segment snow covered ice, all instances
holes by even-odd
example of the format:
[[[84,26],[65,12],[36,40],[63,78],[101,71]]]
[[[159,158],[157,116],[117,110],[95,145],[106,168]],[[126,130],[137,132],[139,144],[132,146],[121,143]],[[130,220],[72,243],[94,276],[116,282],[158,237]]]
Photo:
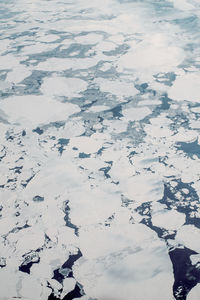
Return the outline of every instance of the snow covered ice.
[[[54,300],[59,299],[110,300],[200,300],[200,119],[200,3],[196,0],[93,0],[60,1],[36,0],[1,1],[0,23],[0,300]]]

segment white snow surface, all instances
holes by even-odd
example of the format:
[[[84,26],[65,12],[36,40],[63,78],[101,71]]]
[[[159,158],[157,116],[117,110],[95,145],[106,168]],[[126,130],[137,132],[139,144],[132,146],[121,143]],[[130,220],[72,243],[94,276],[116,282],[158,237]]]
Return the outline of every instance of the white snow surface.
[[[84,91],[87,87],[87,83],[84,81],[78,78],[73,78],[57,77],[54,77],[50,78],[45,78],[41,87],[41,90],[43,94],[51,96],[63,96],[71,98],[74,97],[81,97],[80,92]]]
[[[9,122],[12,123],[20,124],[27,127],[32,127],[43,124],[47,124],[50,122],[54,122],[60,120],[65,120],[72,114],[79,112],[80,110],[78,106],[74,104],[68,103],[60,103],[46,96],[37,96],[32,95],[28,96],[14,96],[9,98],[2,102],[1,108],[6,115]]]
[[[189,276],[190,272],[199,272],[200,238],[199,220],[200,216],[200,152],[199,123],[200,78],[199,31],[200,5],[198,0],[135,1],[103,0],[50,1],[44,0],[1,1],[0,18],[0,193],[0,299],[48,300],[49,296],[63,299],[70,297],[69,293],[79,290],[73,299],[92,300],[177,300],[181,291],[187,293],[186,300],[197,300],[200,293],[196,278]],[[182,251],[184,267],[179,278],[170,258],[169,251]],[[196,252],[189,256],[187,248]]]

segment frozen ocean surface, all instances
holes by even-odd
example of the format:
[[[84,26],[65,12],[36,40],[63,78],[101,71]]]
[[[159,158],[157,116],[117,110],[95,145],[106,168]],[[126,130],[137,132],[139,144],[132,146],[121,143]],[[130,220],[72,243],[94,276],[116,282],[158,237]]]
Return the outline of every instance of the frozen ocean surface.
[[[109,300],[200,300],[200,120],[200,0],[50,0],[0,0],[0,206],[0,300],[54,300],[58,299]]]

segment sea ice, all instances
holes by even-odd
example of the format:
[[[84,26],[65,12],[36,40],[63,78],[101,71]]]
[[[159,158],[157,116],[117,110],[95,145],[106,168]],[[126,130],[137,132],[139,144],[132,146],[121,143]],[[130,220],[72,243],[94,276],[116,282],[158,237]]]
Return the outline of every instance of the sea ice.
[[[177,77],[173,85],[169,90],[168,95],[171,99],[179,101],[183,101],[185,100],[193,102],[200,102],[200,83],[199,85],[200,79],[200,74],[198,73],[190,73]]]
[[[152,224],[155,226],[169,230],[176,230],[180,228],[185,222],[185,215],[182,213],[180,213],[175,210],[168,210],[166,209],[152,215]]]
[[[199,253],[200,253],[200,246],[199,242],[200,236],[200,229],[196,227],[193,225],[183,225],[178,231],[176,237],[176,241],[181,244],[182,244],[186,247]]]
[[[138,92],[138,90],[134,87],[134,83],[129,82],[125,82],[121,80],[109,80],[101,78],[97,78],[96,80],[95,78],[95,83],[99,86],[101,91],[113,94],[119,97],[134,97]]]
[[[80,93],[85,90],[87,89],[87,82],[81,79],[77,78],[56,77],[55,77],[52,77],[48,78],[44,78],[43,83],[41,86],[41,90],[43,94],[51,96],[64,96],[69,98],[76,97],[81,97]]]
[[[143,119],[147,116],[151,114],[153,112],[147,107],[133,107],[125,109],[124,108],[123,112],[122,112],[126,120],[133,121],[138,121]]]
[[[80,111],[79,107],[77,105],[69,103],[61,103],[46,96],[25,95],[27,96],[15,96],[4,99],[1,104],[2,109],[7,116],[8,121],[13,124],[20,124],[28,128],[32,128],[42,124],[46,124],[60,120],[65,120],[71,115]]]

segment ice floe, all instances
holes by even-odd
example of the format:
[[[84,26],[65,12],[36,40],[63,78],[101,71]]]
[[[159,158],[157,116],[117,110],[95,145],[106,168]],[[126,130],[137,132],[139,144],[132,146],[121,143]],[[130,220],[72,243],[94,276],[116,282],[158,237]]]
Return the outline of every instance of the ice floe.
[[[78,78],[74,78],[56,77],[52,77],[50,78],[45,78],[41,87],[41,91],[46,95],[53,96],[64,96],[69,98],[76,97],[80,97],[80,92],[81,92],[87,89],[87,82]]]
[[[19,83],[25,79],[25,78],[29,77],[32,73],[29,69],[21,65],[19,65],[19,66],[15,68],[7,74],[6,80],[7,80],[8,82]]]
[[[78,43],[83,44],[87,44],[85,45],[92,44],[96,44],[100,42],[102,40],[103,36],[99,34],[95,33],[91,33],[84,35],[80,35],[76,37],[75,38],[74,40]]]
[[[97,78],[95,81],[95,83],[99,86],[101,91],[113,94],[119,97],[134,97],[138,92],[136,88],[134,87],[134,83],[131,83],[118,80],[109,80],[101,78]]]
[[[183,61],[184,57],[184,53],[181,48],[176,47],[169,44],[165,37],[159,34],[157,34],[151,38],[151,39],[138,44],[137,46],[119,59],[119,68],[123,70],[124,69],[133,69],[139,71],[148,72],[146,73],[152,75],[157,72],[162,71],[167,72],[173,70],[174,67],[179,65]]]
[[[115,226],[106,229],[96,228],[80,232],[80,238],[83,251],[83,255],[86,259],[81,259],[76,265],[74,271],[78,279],[83,282],[86,293],[92,298],[105,299],[124,299],[127,294],[133,294],[136,300],[149,298],[153,299],[159,295],[154,283],[158,282],[162,287],[163,295],[164,299],[169,299],[173,295],[168,283],[172,282],[171,267],[168,263],[167,255],[164,246],[149,229],[143,225],[138,225],[134,226],[126,223],[121,226]],[[150,246],[147,247],[149,238],[152,241]],[[140,246],[143,240],[143,247]],[[125,243],[126,247],[124,248]]]
[[[151,201],[157,201],[161,199],[162,199],[164,190],[162,179],[158,176],[154,174],[148,173],[150,174],[146,173],[142,174],[136,175],[125,180],[121,182],[121,188],[125,196],[137,202],[137,203],[141,203]]]
[[[0,69],[3,70],[9,70],[15,68],[13,67],[18,67],[20,62],[15,56],[11,54],[6,54],[8,55],[4,55],[0,56]]]
[[[174,100],[181,101],[188,100],[186,101],[199,102],[200,100],[199,96],[200,92],[200,88],[199,84],[200,80],[200,76],[199,73],[191,73],[178,77],[177,78],[173,85],[170,89],[168,93],[168,96]]]
[[[125,118],[126,119],[130,121],[138,121],[143,119],[147,116],[151,114],[152,111],[147,107],[131,107],[133,108],[128,108],[123,110],[123,114]]]
[[[196,227],[193,225],[183,225],[178,231],[176,237],[176,241],[182,244],[186,247],[199,253],[200,253],[200,247],[199,243],[200,229]]]
[[[60,119],[65,120],[71,115],[80,111],[79,107],[77,105],[69,103],[60,103],[46,96],[26,95],[28,96],[14,96],[4,100],[1,104],[2,109],[5,113],[9,122],[15,124],[20,124],[28,128],[38,126],[36,125],[46,124],[60,120]]]
[[[94,66],[98,63],[98,59],[96,58],[89,58],[85,57],[87,58],[75,58],[71,59],[67,58],[50,58],[43,62],[40,62],[35,68],[36,70],[51,71],[62,71],[71,69],[73,70],[80,69],[87,69]]]

